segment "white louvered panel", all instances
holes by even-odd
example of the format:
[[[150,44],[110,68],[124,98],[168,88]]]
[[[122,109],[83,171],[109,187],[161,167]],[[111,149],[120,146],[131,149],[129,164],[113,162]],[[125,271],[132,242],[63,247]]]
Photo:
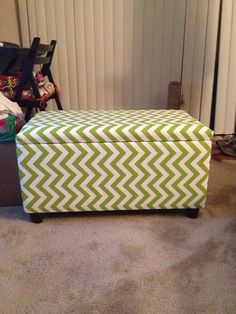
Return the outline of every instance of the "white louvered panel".
[[[179,78],[181,74],[183,28],[185,9],[185,0],[69,0],[24,0],[19,2],[24,43],[27,41],[27,35],[31,39],[37,35],[41,37],[41,41],[56,39],[58,43],[54,57],[52,69],[54,77],[61,90],[63,107],[67,109],[87,109],[158,108],[166,106],[168,80]],[[27,5],[30,19],[26,28],[23,10]]]
[[[42,21],[45,21],[44,8],[44,0],[41,1],[40,3],[36,0],[28,0],[29,24],[30,22],[31,44],[32,42],[34,37],[40,37],[42,42],[47,42],[47,36],[45,33],[45,24],[44,22],[44,27],[42,27]],[[36,65],[34,69],[35,71],[36,72],[40,70],[40,66]],[[42,18],[40,24],[40,17]]]
[[[36,22],[37,28],[37,33],[38,37],[40,37],[42,43],[46,43],[48,42],[47,33],[47,27],[45,22],[46,20],[46,8],[47,4],[44,2],[48,0],[41,0],[40,2],[36,0],[35,3]],[[44,21],[43,23],[41,22]]]
[[[202,93],[201,108],[200,119],[205,125],[210,126],[211,108],[212,102],[212,98],[214,75],[215,65],[216,49],[217,35],[219,14],[219,10],[220,0],[210,0],[209,3],[208,16],[207,27],[206,42],[204,68],[203,78]]]
[[[46,14],[46,11],[45,0],[41,0],[40,2],[35,0],[35,8],[36,18],[37,32],[37,36],[40,37],[40,42],[46,44],[50,42],[50,39],[48,39],[47,34]],[[53,102],[52,100],[48,102],[47,106],[48,110],[53,110]],[[35,72],[36,71],[40,70],[40,66],[36,66],[35,68]],[[43,24],[42,21],[45,21]],[[56,76],[54,79],[55,79],[56,82]]]
[[[226,134],[230,134],[234,132],[235,132],[236,108],[236,89],[235,85],[236,77],[236,3],[234,0],[233,5],[232,17],[231,30],[231,37],[230,41],[231,43],[230,50],[229,63],[228,80],[227,97],[226,108],[224,126],[224,133]]]
[[[113,0],[113,36],[114,40],[113,44],[114,48],[113,53],[113,70],[114,90],[114,108],[117,109],[122,109],[123,105],[123,49],[123,0]]]
[[[55,53],[52,68],[53,75],[62,92],[62,102],[65,109],[115,109],[166,108],[169,81],[182,79],[182,84],[186,110],[209,126],[210,119],[218,19],[220,0],[37,0],[18,0],[23,45],[28,47],[35,35],[41,37],[41,42],[56,39],[58,43]],[[235,15],[236,5],[234,0],[223,0],[223,12],[221,34],[218,86],[215,119],[215,133],[233,133],[235,121],[236,91],[234,86],[236,66],[235,62]]]
[[[133,95],[132,91],[133,83],[133,47],[134,15],[134,0],[125,0],[124,3],[123,29],[123,36],[124,34],[123,43],[123,80],[122,78],[123,84],[123,108],[132,108],[133,100],[132,102]]]
[[[235,84],[236,62],[236,39],[235,41],[236,35],[236,2],[233,2],[233,13],[232,17],[231,38],[231,43],[230,54],[229,65],[228,82],[227,101],[227,105],[225,117],[225,128],[224,133],[232,133],[235,131],[236,109],[236,91]]]
[[[75,29],[74,25],[75,25],[73,0],[68,0],[66,1],[65,2],[65,20],[66,32],[66,36],[67,46],[66,44],[67,51],[68,69],[69,91],[70,103],[69,101],[70,107],[70,109],[77,109],[78,96],[77,81],[76,60],[75,34]]]
[[[190,113],[197,119],[201,118],[200,117],[201,100],[202,84],[204,67],[205,47],[206,30],[207,24],[208,1],[204,0],[197,0],[197,13],[196,17],[195,36],[194,54],[192,79],[190,107]]]
[[[174,3],[174,20],[172,36],[172,45],[171,66],[171,71],[170,80],[173,81],[180,81],[181,79],[182,58],[183,52],[184,29],[185,19],[186,4],[186,0],[175,0]]]
[[[151,89],[152,69],[153,39],[152,35],[153,31],[154,15],[154,0],[146,0],[144,3],[144,15],[143,44],[144,48],[143,55],[143,72],[142,76],[143,80],[142,87],[142,108],[146,108],[146,104],[150,104]]]
[[[134,5],[134,23],[133,46],[133,104],[134,108],[139,109],[142,105],[142,81],[143,61],[143,50],[145,49],[143,46],[143,33],[144,11],[144,1],[142,0],[135,0]]]
[[[104,60],[104,64],[105,86],[105,97],[106,109],[114,109],[114,96],[113,89],[114,91],[113,74],[113,2],[109,0],[104,0]]]
[[[85,46],[86,64],[86,68],[87,90],[87,101],[88,109],[96,109],[96,93],[95,70],[95,60],[94,37],[94,19],[93,0],[84,0],[84,10],[85,32]]]
[[[48,43],[57,38],[56,34],[56,30],[55,13],[54,0],[46,0],[47,2],[47,8],[45,11],[46,21],[45,21],[47,32]],[[54,54],[51,68],[52,74],[53,72],[53,77],[56,83],[61,90],[61,85],[60,81],[58,63],[58,44],[55,49]],[[55,103],[53,100],[53,106],[55,109],[57,108]]]
[[[95,59],[95,68],[96,90],[96,95],[97,107],[102,110],[105,109],[105,86],[104,79],[105,81],[104,72],[104,27],[103,4],[103,0],[97,0],[95,1],[94,2],[94,31]]]
[[[22,40],[22,45],[26,47],[29,47],[30,45],[30,37],[29,28],[28,11],[27,0],[18,0],[19,15],[20,21],[20,25]]]
[[[79,96],[77,106],[78,104],[78,109],[82,109],[84,110],[88,109],[87,102],[87,97],[86,66],[85,43],[85,36],[84,13],[84,4],[83,0],[76,0],[78,1],[74,1],[75,19],[76,23],[75,24],[75,42],[76,54],[77,66],[76,71],[77,69],[77,75],[78,85],[77,87]]]
[[[60,80],[61,97],[64,109],[70,109],[70,105],[69,84],[69,79],[67,53],[66,31],[65,24],[65,19],[64,0],[55,0],[54,2],[55,8],[56,26],[57,44],[59,48],[58,51],[58,64]]]
[[[162,43],[164,35],[163,31],[164,7],[164,1],[166,0],[161,0],[157,1],[154,1],[154,6],[153,10],[154,10],[153,32],[152,36],[153,44],[152,69],[151,90],[151,94],[150,107],[155,109],[160,103],[160,95],[161,73],[161,65],[162,47]]]
[[[183,95],[185,104],[184,105],[184,109],[188,112],[190,112],[191,90],[191,83],[193,68],[194,49],[195,41],[196,14],[197,8],[197,0],[193,0],[191,1],[187,1],[186,6],[186,12],[185,33],[184,48],[183,55],[184,53],[183,64],[182,81]]]
[[[171,68],[171,57],[173,52],[172,49],[172,42],[173,44],[172,37],[173,30],[174,14],[174,4],[175,4],[174,0],[165,0],[164,3],[164,15],[163,24],[164,22],[163,31],[164,33],[162,45],[161,68],[161,74],[160,97],[160,102],[161,106],[165,108],[167,101],[167,95],[168,85],[170,80]]]
[[[36,14],[35,1],[38,1],[36,0],[27,0],[28,8],[28,17],[29,25],[30,41],[31,43],[33,38],[38,36],[37,23],[36,18]]]
[[[228,78],[229,64],[230,50],[231,28],[232,17],[233,1],[231,0],[226,0],[228,1],[223,1],[222,10],[221,36],[220,45],[219,68],[218,76],[217,93],[216,105],[215,120],[215,133],[217,134],[224,133],[225,125],[225,121],[227,102],[227,94]]]

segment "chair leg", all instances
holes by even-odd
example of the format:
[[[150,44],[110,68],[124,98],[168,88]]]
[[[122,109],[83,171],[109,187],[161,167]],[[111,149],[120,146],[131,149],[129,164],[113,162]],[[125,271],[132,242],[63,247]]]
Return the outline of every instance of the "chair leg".
[[[9,70],[11,70],[13,66],[14,66],[17,61],[18,57],[15,57],[14,59],[13,57],[4,69],[3,68],[2,75],[7,75]]]
[[[26,112],[25,119],[27,123],[29,120],[30,120],[33,109],[33,107],[28,107]]]
[[[58,110],[63,110],[61,102],[59,97],[57,93],[57,91],[54,96],[54,98],[56,102]]]
[[[32,222],[38,224],[43,222],[43,214],[37,213],[32,213],[34,214],[30,214],[31,223]]]
[[[199,208],[189,208],[187,209],[186,210],[186,216],[190,218],[197,218],[199,213]]]

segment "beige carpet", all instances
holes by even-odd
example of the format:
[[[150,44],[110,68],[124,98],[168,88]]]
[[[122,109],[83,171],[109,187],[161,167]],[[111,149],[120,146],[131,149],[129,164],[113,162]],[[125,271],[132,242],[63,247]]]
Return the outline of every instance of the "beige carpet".
[[[78,215],[63,217],[45,217],[43,224],[36,225],[29,222],[28,217],[20,208],[0,208],[0,314],[36,314],[81,313],[96,314],[125,313],[130,314],[183,313],[217,313],[221,314],[236,313],[236,161],[213,161],[211,167],[209,194],[206,209],[202,211],[198,219],[192,220],[180,214],[128,214]]]

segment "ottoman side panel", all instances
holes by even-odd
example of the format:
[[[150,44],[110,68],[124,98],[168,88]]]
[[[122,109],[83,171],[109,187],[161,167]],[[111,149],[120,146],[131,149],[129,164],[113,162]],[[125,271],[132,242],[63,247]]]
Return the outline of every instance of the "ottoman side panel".
[[[172,209],[177,208],[195,208],[204,207],[206,197],[211,147],[211,141],[174,141],[170,142],[127,142],[105,143],[74,143],[17,145],[17,151],[24,210],[29,213],[40,212],[93,211],[100,210],[157,209],[162,208]]]

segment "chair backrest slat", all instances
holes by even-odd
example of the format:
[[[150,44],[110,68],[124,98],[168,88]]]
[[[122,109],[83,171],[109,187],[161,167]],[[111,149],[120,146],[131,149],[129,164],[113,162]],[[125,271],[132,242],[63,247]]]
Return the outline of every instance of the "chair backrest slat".
[[[35,59],[35,63],[33,63],[39,65],[46,64],[50,64],[48,63],[52,60],[51,59],[50,57],[36,57]]]
[[[50,71],[50,67],[52,62],[53,57],[56,45],[56,40],[52,40],[50,43],[50,45],[52,48],[52,50],[48,51],[46,57],[50,58],[50,61],[46,64],[44,64],[41,71],[44,76],[48,76]]]
[[[53,46],[52,45],[40,44],[39,45],[38,50],[41,54],[41,52],[44,53],[49,52],[53,50]]]

